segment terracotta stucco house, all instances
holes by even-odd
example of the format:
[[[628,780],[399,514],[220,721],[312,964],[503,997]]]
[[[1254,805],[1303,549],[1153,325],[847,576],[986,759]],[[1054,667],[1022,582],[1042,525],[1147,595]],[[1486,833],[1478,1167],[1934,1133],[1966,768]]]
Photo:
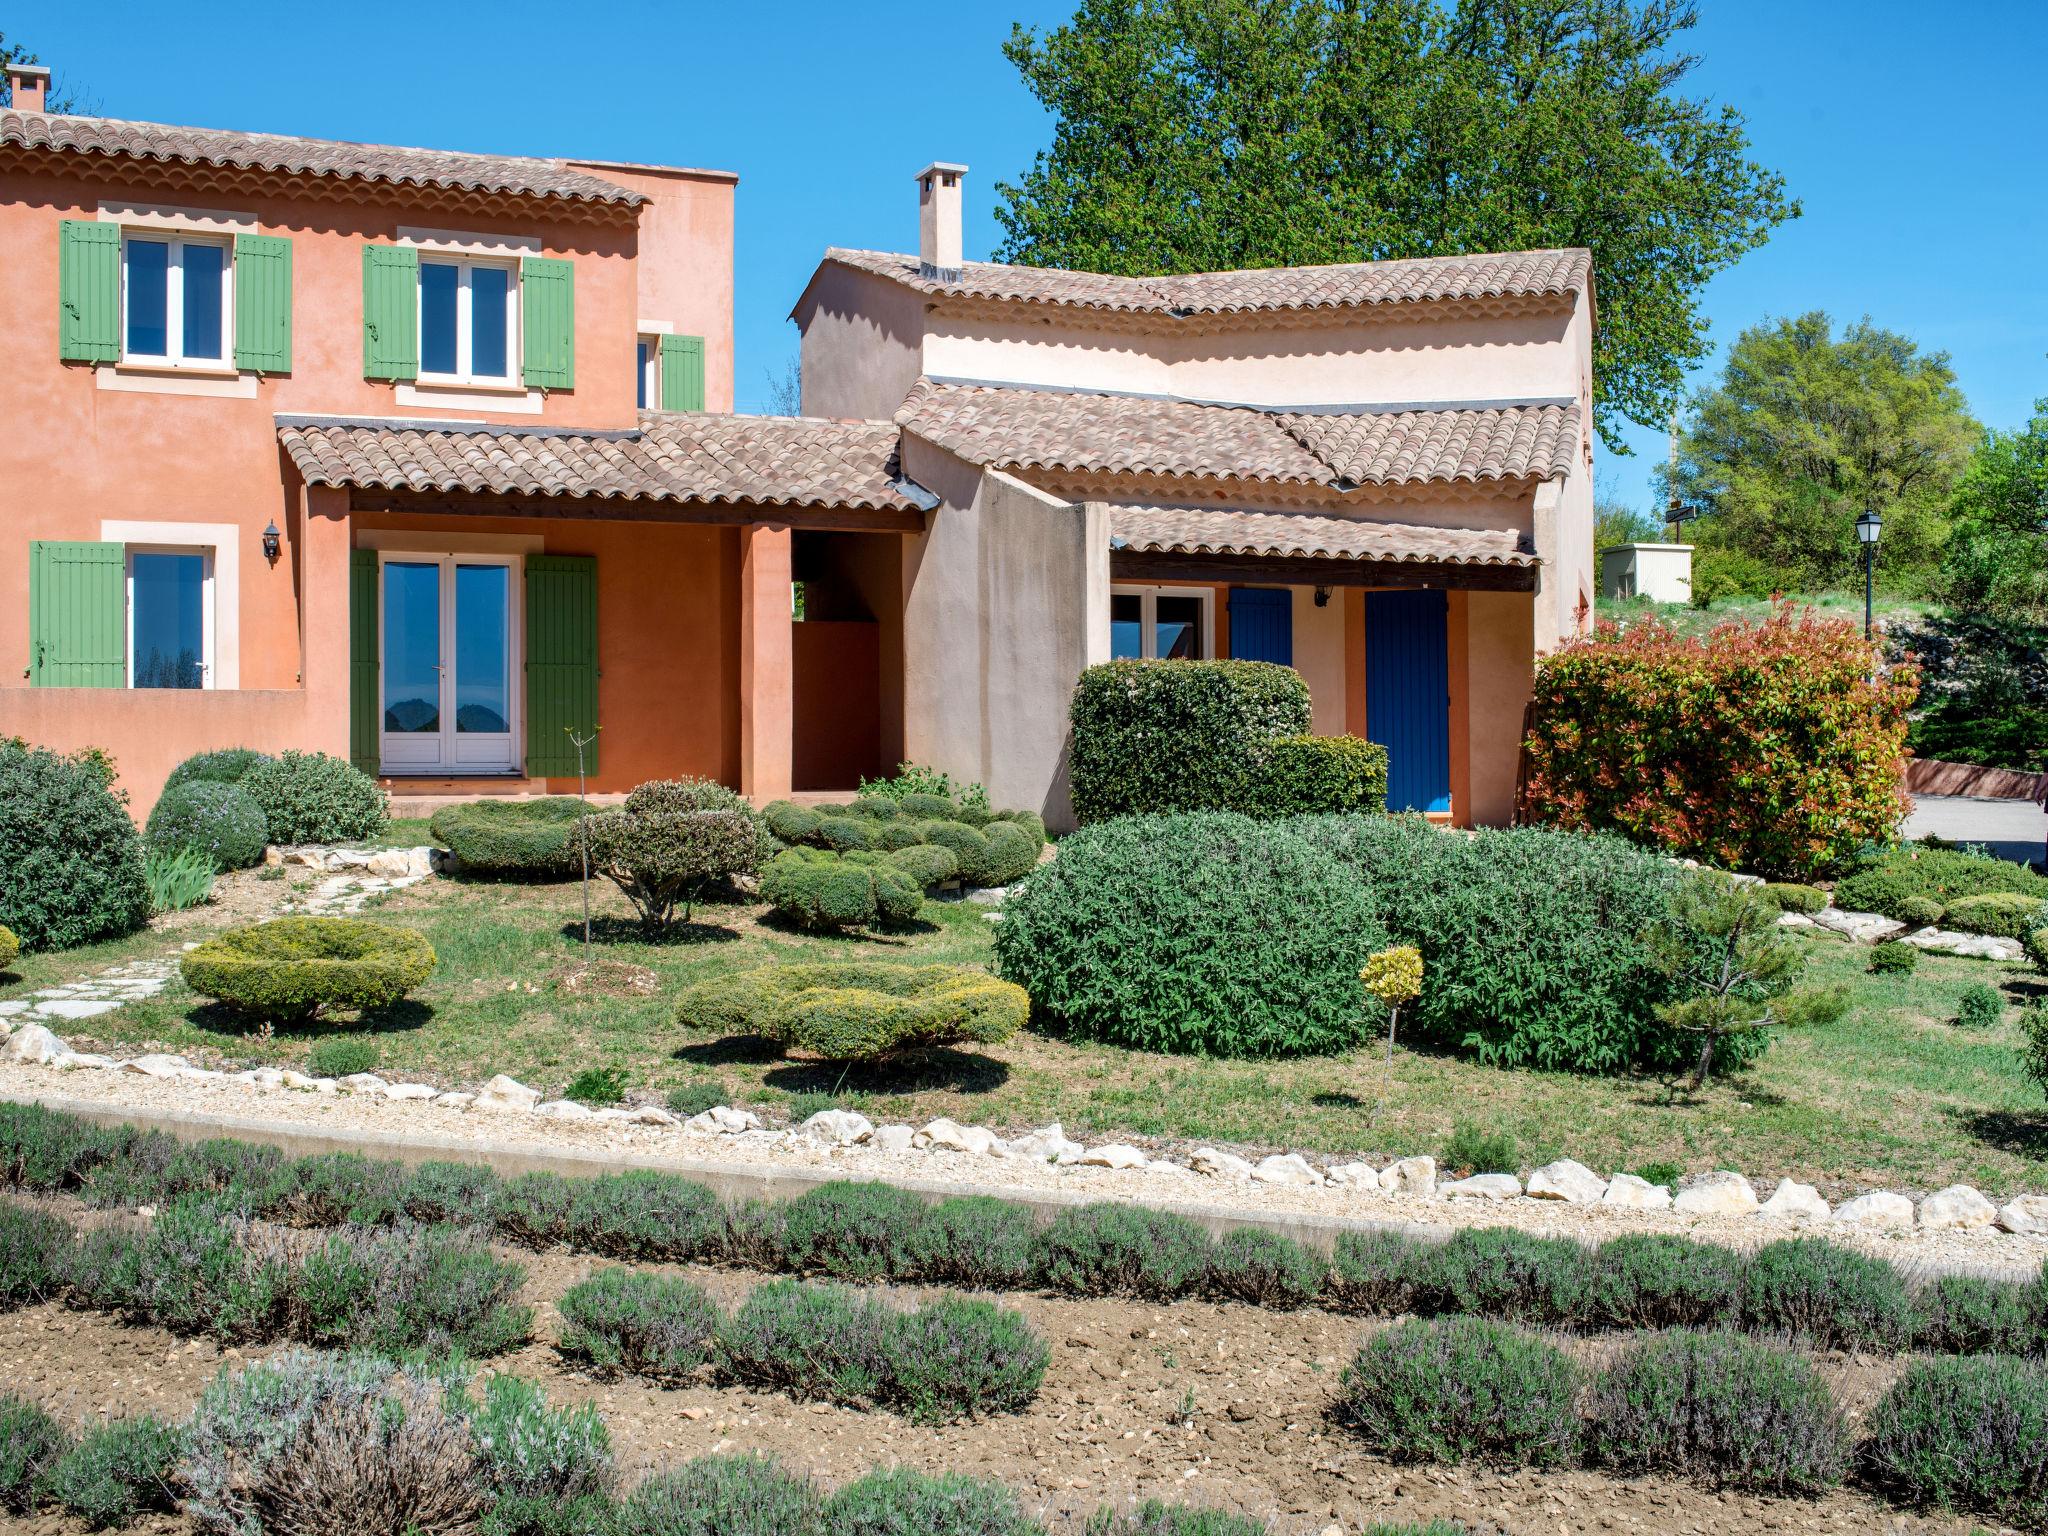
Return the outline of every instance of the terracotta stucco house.
[[[1064,705],[1080,667],[1113,654],[1253,655],[1292,661],[1311,682],[1318,727],[1386,738],[1402,796],[1468,821],[1505,818],[1531,656],[1582,622],[1590,591],[1589,282],[1584,252],[1151,280],[1023,271],[959,260],[959,167],[919,176],[923,248],[913,257],[830,251],[802,297],[804,419],[731,415],[733,175],[706,170],[459,154],[49,114],[46,70],[17,67],[0,136],[0,315],[19,358],[0,386],[0,644],[0,735],[111,751],[141,813],[178,759],[228,744],[344,753],[409,798],[573,790],[580,734],[597,793],[672,774],[709,774],[759,796],[845,788],[905,756],[985,781],[999,800],[1063,814]]]

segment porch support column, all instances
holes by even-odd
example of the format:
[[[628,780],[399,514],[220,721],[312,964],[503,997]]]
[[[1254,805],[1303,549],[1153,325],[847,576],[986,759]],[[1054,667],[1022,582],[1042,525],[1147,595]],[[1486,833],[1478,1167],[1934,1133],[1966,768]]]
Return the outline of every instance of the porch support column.
[[[304,492],[298,544],[301,655],[300,678],[307,711],[301,740],[291,745],[347,759],[350,754],[350,497],[346,488],[307,487]]]
[[[788,796],[792,785],[793,735],[792,685],[793,669],[791,529],[785,525],[751,524],[741,529],[740,594],[740,791],[759,802]]]

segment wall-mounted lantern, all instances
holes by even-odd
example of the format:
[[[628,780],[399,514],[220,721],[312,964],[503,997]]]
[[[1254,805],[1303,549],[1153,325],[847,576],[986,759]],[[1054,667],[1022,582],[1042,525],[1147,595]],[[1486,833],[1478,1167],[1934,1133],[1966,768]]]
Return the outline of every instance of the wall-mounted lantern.
[[[261,536],[263,553],[267,561],[274,564],[280,556],[281,540],[280,531],[273,520],[268,523]]]

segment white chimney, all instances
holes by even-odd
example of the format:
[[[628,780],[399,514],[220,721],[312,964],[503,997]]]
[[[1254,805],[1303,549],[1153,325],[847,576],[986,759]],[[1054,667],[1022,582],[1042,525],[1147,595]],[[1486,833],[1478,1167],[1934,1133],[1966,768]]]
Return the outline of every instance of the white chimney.
[[[962,265],[962,179],[970,168],[960,164],[934,162],[918,173],[920,234],[919,251],[921,274],[958,279]]]
[[[37,113],[45,112],[51,78],[50,68],[39,64],[13,63],[7,66],[6,74],[11,96],[11,105],[14,110]]]

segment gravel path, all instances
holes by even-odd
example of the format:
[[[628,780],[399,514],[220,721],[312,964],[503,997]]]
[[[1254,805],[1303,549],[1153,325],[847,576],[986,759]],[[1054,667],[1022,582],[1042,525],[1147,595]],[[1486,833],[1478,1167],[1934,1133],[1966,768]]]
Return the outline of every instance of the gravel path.
[[[515,1164],[524,1159],[564,1158],[593,1172],[609,1167],[659,1167],[700,1176],[805,1182],[827,1176],[880,1179],[914,1188],[1064,1202],[1119,1200],[1186,1212],[1214,1221],[1294,1224],[1309,1231],[1372,1223],[1403,1223],[1430,1230],[1493,1225],[1595,1241],[1628,1232],[1671,1232],[1747,1249],[1801,1229],[1761,1215],[1719,1218],[1531,1200],[1450,1202],[1345,1186],[1292,1187],[1143,1169],[1120,1170],[921,1150],[891,1153],[864,1146],[830,1149],[801,1144],[773,1131],[724,1136],[693,1134],[676,1127],[568,1120],[359,1096],[258,1089],[233,1081],[158,1078],[100,1070],[58,1072],[46,1067],[0,1061],[0,1099],[51,1104],[52,1108],[197,1118],[208,1134],[359,1138],[370,1155],[455,1158]],[[2048,1240],[1987,1229],[1878,1232],[1830,1223],[1826,1236],[1912,1268],[2026,1276],[2039,1271]]]

